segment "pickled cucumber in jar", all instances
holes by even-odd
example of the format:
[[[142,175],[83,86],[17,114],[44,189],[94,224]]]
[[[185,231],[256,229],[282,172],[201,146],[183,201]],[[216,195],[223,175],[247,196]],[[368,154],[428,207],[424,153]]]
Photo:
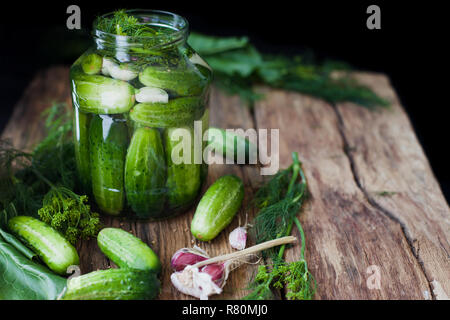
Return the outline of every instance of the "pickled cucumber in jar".
[[[122,215],[142,219],[164,219],[185,210],[194,203],[206,178],[207,164],[193,162],[194,121],[200,121],[204,127],[203,132],[207,129],[209,116],[207,105],[208,88],[212,77],[211,69],[186,42],[188,32],[186,19],[171,13],[147,10],[120,11],[101,15],[94,23],[94,45],[73,64],[70,71],[71,92],[74,109],[74,130],[75,158],[80,181],[85,193],[91,193],[97,207],[102,213],[115,216]],[[189,137],[184,143],[175,138],[174,134],[180,131],[189,132]],[[179,164],[171,157],[181,148],[177,155],[189,160]],[[201,143],[201,155],[206,144]]]

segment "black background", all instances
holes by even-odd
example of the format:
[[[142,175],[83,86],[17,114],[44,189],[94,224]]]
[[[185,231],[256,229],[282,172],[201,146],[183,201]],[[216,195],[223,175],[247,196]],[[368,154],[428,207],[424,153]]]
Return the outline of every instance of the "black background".
[[[227,36],[247,35],[258,48],[268,52],[292,54],[311,49],[319,60],[325,58],[344,60],[357,69],[387,73],[410,117],[435,173],[448,200],[450,196],[450,174],[448,149],[447,100],[448,55],[443,46],[448,37],[445,27],[445,11],[439,2],[382,1],[226,1],[186,1],[178,3],[171,1],[80,1],[38,2],[34,3],[10,2],[8,9],[2,8],[0,27],[0,131],[4,127],[16,102],[36,71],[52,64],[71,64],[86,48],[92,20],[96,15],[120,8],[135,8],[158,9],[172,11],[186,17],[189,21],[192,30],[214,35]],[[66,9],[71,4],[80,5],[82,18],[82,32],[70,31],[65,27],[67,18]],[[367,7],[376,3],[381,9],[381,30],[370,30],[366,29]]]

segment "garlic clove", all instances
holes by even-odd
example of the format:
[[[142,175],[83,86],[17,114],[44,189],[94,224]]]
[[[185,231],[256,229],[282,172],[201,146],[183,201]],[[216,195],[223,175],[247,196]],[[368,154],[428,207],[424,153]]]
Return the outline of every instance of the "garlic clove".
[[[162,89],[153,87],[142,87],[144,88],[136,89],[135,92],[136,101],[140,103],[168,103],[169,97],[168,93]]]
[[[176,252],[172,257],[171,262],[171,266],[173,270],[177,271],[181,271],[186,268],[186,266],[194,264],[198,262],[203,261],[209,258],[204,251],[199,248],[192,248],[194,249],[186,248],[182,248]]]
[[[118,65],[113,63],[107,67],[110,76],[115,79],[119,80],[128,81],[132,80],[137,77],[138,73],[138,72],[134,70],[127,64],[122,64]]]
[[[110,76],[110,72],[109,69],[117,65],[113,60],[109,58],[103,57],[102,67],[101,70],[102,74],[106,76]]]
[[[205,266],[200,269],[200,272],[206,273],[210,275],[212,279],[218,286],[222,288],[224,285],[226,272],[224,264],[214,263],[215,264],[210,264]]]
[[[200,272],[198,268],[190,266],[188,266],[182,271],[173,273],[171,276],[171,281],[175,288],[181,292],[188,295],[198,298],[202,300],[207,300],[210,295],[216,294],[220,294],[222,290],[212,279],[212,277],[208,273]]]
[[[229,242],[232,248],[239,250],[241,250],[245,249],[246,245],[247,237],[247,231],[245,227],[239,227],[235,229],[229,234]]]

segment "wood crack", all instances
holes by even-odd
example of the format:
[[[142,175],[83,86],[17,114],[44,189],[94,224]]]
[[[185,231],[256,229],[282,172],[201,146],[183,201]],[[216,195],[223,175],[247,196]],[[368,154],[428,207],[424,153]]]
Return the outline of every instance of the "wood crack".
[[[336,105],[331,103],[331,105],[336,115],[338,123],[338,130],[343,142],[344,153],[348,159],[353,176],[356,184],[363,194],[369,204],[387,217],[392,221],[399,224],[403,234],[412,254],[416,260],[423,274],[427,281],[429,291],[434,301],[436,298],[431,285],[432,281],[425,270],[424,263],[414,245],[415,240],[410,234],[405,224],[393,213],[378,203],[365,188],[362,183],[352,153],[356,149],[350,145],[344,130],[344,123],[343,118]]]

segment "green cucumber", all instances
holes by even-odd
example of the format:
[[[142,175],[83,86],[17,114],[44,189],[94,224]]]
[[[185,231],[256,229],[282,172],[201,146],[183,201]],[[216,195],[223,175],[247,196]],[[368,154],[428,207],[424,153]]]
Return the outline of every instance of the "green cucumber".
[[[135,102],[134,89],[130,84],[124,81],[113,79],[99,75],[88,75],[80,73],[74,73],[72,83],[72,91],[74,103],[81,109],[81,111],[98,114],[116,114],[128,112],[133,106]]]
[[[92,190],[97,204],[103,212],[113,215],[118,215],[123,209],[125,200],[124,183],[124,170],[128,139],[128,130],[125,121],[116,119],[109,116],[100,116],[96,115],[91,121],[89,137],[90,143],[90,159],[92,186]]]
[[[164,150],[161,136],[158,130],[145,127],[139,127],[134,133],[128,148],[125,165],[125,186],[127,199],[129,204],[138,217],[147,218],[158,215],[163,210],[166,175],[166,166],[164,156]]]
[[[207,77],[195,68],[172,69],[165,67],[157,67],[149,66],[142,71],[139,75],[140,82],[146,86],[160,88],[180,96],[190,96],[201,95],[208,84],[209,78]]]
[[[166,149],[166,160],[168,165],[167,174],[168,199],[170,207],[173,208],[183,207],[190,204],[196,197],[199,191],[201,184],[201,179],[200,174],[201,164],[194,164],[194,128],[186,127],[182,130],[184,131],[176,130],[180,128],[169,128],[164,131],[164,138]],[[190,159],[184,163],[177,164],[173,162],[172,156],[178,156],[183,157],[183,152],[176,152],[183,145],[183,140],[177,135],[182,132],[186,132],[186,138],[183,134],[183,139],[189,139],[190,150],[191,154]],[[175,149],[176,154],[172,155],[173,150]]]
[[[90,193],[91,189],[91,179],[90,162],[89,139],[89,133],[90,121],[93,115],[81,112],[76,106],[74,109],[74,123],[73,138],[75,150],[75,156],[78,175],[83,189],[86,193]]]
[[[130,117],[132,120],[145,126],[163,128],[188,126],[193,124],[193,121],[200,118],[204,111],[203,99],[200,97],[188,97],[184,98],[170,99],[168,103],[141,103],[134,106],[130,113]]]
[[[244,196],[244,187],[241,179],[233,175],[227,175],[220,178],[214,183],[209,188],[203,196],[198,205],[191,224],[191,232],[195,238],[204,241],[209,241],[213,239],[230,223],[240,207]]]
[[[141,270],[150,270],[159,273],[161,270],[161,263],[158,257],[147,244],[145,244],[142,240],[123,230],[118,228],[103,228],[98,235],[97,240],[99,247],[104,254],[118,266],[121,268],[125,268]]]
[[[79,257],[75,248],[58,232],[45,223],[35,218],[28,216],[16,216],[8,220],[8,229],[17,237],[21,240],[40,257],[43,262],[53,271],[62,275],[67,275],[67,267],[75,265],[79,265]]]
[[[118,269],[112,269],[95,271],[76,277],[69,279],[67,283],[67,289],[61,300],[147,300],[154,299],[159,293],[160,282],[157,278],[155,273],[150,271],[135,270],[123,268]]]
[[[93,53],[92,53],[83,57],[81,64],[83,71],[87,74],[91,75],[96,74],[100,72],[102,68],[102,63],[103,59],[100,55]]]

